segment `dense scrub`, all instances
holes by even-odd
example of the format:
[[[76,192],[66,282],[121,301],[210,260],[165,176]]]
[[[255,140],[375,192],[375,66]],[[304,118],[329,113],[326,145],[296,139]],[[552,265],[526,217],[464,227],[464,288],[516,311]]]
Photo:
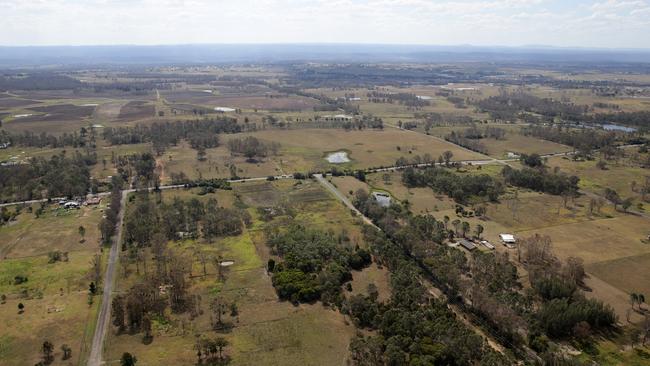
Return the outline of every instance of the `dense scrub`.
[[[289,300],[295,303],[321,300],[326,303],[332,303],[340,306],[343,300],[340,286],[352,279],[351,270],[361,270],[371,262],[370,254],[364,249],[358,247],[352,248],[341,243],[341,238],[329,233],[299,225],[293,225],[285,230],[267,230],[268,243],[273,253],[278,255],[283,260],[273,266],[273,284],[281,299]]]

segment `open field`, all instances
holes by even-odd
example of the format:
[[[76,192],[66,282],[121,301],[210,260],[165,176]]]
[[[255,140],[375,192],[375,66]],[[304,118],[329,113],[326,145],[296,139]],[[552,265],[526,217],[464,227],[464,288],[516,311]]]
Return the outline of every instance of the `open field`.
[[[559,167],[561,171],[580,177],[579,186],[583,189],[602,195],[603,195],[606,188],[614,189],[622,199],[628,198],[632,198],[635,203],[642,202],[639,188],[650,174],[650,170],[642,168],[637,165],[631,163],[626,159],[621,159],[619,163],[612,161],[606,161],[606,171],[597,167],[598,160],[584,161],[574,161],[567,158],[557,157],[553,157],[548,160],[548,165],[552,167]],[[637,186],[633,192],[632,182],[635,182]]]
[[[423,155],[427,153],[436,158],[447,150],[454,152],[453,160],[464,160],[481,159],[480,155],[462,150],[452,144],[440,141],[427,136],[393,129],[387,129],[380,131],[369,130],[359,131],[347,131],[340,129],[299,129],[295,130],[271,130],[259,131],[251,134],[259,139],[281,143],[281,153],[277,159],[282,159],[282,166],[295,167],[293,171],[303,171],[307,169],[323,169],[330,165],[324,160],[326,153],[342,150],[347,151],[352,162],[350,166],[355,168],[393,165],[399,157],[409,157],[413,155]]]
[[[528,136],[521,135],[519,132],[521,125],[501,124],[489,124],[485,126],[500,128],[506,130],[505,139],[485,138],[477,140],[486,147],[488,155],[497,158],[506,158],[509,152],[520,154],[529,154],[536,153],[542,155],[572,151],[573,148],[565,145]],[[448,135],[453,131],[460,132],[469,127],[432,127],[428,133],[443,138]],[[486,125],[478,125],[479,129]]]
[[[480,155],[465,151],[451,144],[423,135],[391,129],[380,131],[347,131],[336,129],[319,130],[315,129],[300,129],[296,130],[268,130],[242,134],[222,135],[222,144],[218,148],[206,149],[206,161],[197,161],[195,152],[186,141],[169,148],[159,160],[164,167],[166,179],[172,174],[182,172],[191,178],[231,178],[230,166],[234,164],[238,177],[255,177],[321,170],[327,170],[337,165],[328,163],[325,159],[328,152],[347,151],[352,162],[340,165],[340,167],[354,169],[394,165],[396,160],[400,157],[429,154],[435,158],[447,149],[454,153],[453,160],[481,159]],[[270,156],[253,163],[247,162],[244,156],[232,156],[226,146],[228,140],[245,136],[253,136],[264,141],[281,143],[278,156]],[[385,141],[391,141],[389,146]]]
[[[98,300],[88,305],[88,285],[91,280],[91,259],[100,252],[98,226],[101,215],[100,208],[84,208],[67,212],[49,206],[39,219],[24,208],[16,221],[0,227],[0,250],[2,254],[0,261],[0,293],[7,296],[7,302],[0,305],[0,321],[3,325],[0,337],[0,362],[4,365],[15,365],[34,364],[40,359],[40,348],[45,339],[55,344],[55,365],[81,364],[87,356],[98,309]],[[68,252],[67,260],[49,263],[48,252],[57,251]],[[72,350],[72,358],[68,361],[61,361],[61,344],[68,344]],[[80,241],[78,229],[81,224],[86,230],[84,243]],[[28,281],[16,285],[15,276],[26,276]],[[23,303],[25,307],[24,313],[18,314],[18,303]]]
[[[45,212],[41,217],[37,218],[25,208],[15,222],[10,223],[0,228],[0,258],[15,258],[44,255],[53,250],[71,251],[95,251],[99,248],[98,244],[99,232],[97,225],[102,215],[101,209],[97,207],[83,207],[78,210],[67,210],[56,205],[45,206]],[[81,243],[78,231],[79,226],[83,226],[86,230],[86,241]],[[33,205],[33,211],[40,205]]]

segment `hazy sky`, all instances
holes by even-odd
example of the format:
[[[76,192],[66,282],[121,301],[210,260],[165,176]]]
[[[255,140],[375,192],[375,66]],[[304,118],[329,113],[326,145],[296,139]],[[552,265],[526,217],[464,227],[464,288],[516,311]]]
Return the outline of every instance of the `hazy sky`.
[[[0,45],[56,45],[232,43],[393,43],[451,45],[462,44],[485,45],[542,45],[624,48],[650,48],[650,0],[463,0],[459,1],[437,0],[255,0],[0,0]]]

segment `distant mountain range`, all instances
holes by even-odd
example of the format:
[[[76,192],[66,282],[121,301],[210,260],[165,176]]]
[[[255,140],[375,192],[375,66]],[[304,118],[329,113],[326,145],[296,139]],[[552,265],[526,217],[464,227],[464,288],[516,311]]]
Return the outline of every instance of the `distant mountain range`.
[[[650,50],[634,49],[599,49],[561,48],[544,46],[507,47],[465,46],[390,45],[372,44],[217,44],[213,45],[171,45],[149,46],[127,45],[103,46],[50,46],[0,47],[0,67],[67,66],[112,64],[127,65],[138,65],[231,63],[332,62],[497,62],[520,63],[650,63]]]

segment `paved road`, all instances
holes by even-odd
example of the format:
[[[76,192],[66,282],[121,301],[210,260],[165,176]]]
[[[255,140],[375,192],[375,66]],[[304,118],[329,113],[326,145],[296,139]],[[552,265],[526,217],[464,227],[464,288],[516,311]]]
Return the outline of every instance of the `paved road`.
[[[110,251],[104,279],[104,284],[100,309],[92,342],[90,354],[87,365],[90,366],[101,366],[104,341],[107,330],[110,328],[111,321],[111,296],[114,288],[115,274],[119,257],[119,249],[121,245],[122,231],[125,207],[127,199],[128,191],[123,191],[121,197],[117,228]]]

